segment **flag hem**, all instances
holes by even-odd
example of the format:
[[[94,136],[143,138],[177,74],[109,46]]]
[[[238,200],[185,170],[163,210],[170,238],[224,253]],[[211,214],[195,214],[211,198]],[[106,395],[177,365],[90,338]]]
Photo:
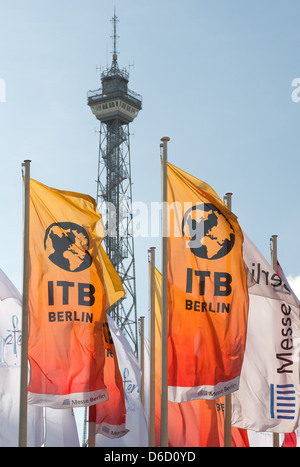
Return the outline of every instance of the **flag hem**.
[[[216,385],[202,385],[195,387],[188,387],[168,386],[168,400],[172,402],[180,403],[200,399],[207,399],[212,400],[217,399],[238,390],[239,384],[240,376],[238,376],[233,379],[229,381],[217,383]]]
[[[107,401],[109,399],[107,389],[100,389],[100,390],[83,393],[74,393],[72,394],[58,395],[40,394],[28,392],[28,403],[32,405],[42,406],[58,409],[66,409],[74,407],[80,407],[91,406],[103,402]]]
[[[118,425],[114,425],[107,423],[103,422],[99,424],[96,423],[96,435],[99,434],[111,439],[120,438],[126,435],[130,430],[126,428],[126,424]]]

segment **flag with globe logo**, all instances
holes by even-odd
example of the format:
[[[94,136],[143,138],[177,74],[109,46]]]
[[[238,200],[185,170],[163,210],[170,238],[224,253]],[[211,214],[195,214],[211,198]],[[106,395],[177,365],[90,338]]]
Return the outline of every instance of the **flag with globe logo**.
[[[85,229],[81,226],[72,222],[52,223],[46,230],[44,242],[44,246],[50,260],[59,267],[67,271],[77,272],[88,268],[92,262],[92,258],[88,251],[89,247],[89,238]]]
[[[191,251],[197,257],[210,260],[220,258],[227,255],[234,245],[235,235],[233,227],[224,215],[211,203],[203,203],[194,205],[185,212],[182,224],[182,232],[185,237],[190,238],[188,244]]]
[[[29,336],[28,340],[29,376],[28,401],[33,404],[55,408],[68,408],[95,405],[108,399],[104,377],[105,354],[111,344],[106,342],[105,335],[107,324],[106,309],[124,296],[124,290],[118,275],[112,266],[101,245],[104,234],[102,219],[94,199],[87,195],[50,188],[34,180],[30,180],[30,226],[29,257],[30,263],[29,286]],[[119,369],[115,368],[116,381],[121,381]],[[120,383],[119,391],[123,394],[122,384]]]
[[[197,399],[216,399],[237,390],[239,386],[239,381],[245,346],[248,311],[248,301],[247,279],[243,256],[243,235],[236,217],[221,200],[210,186],[169,163],[167,172],[168,229],[168,362],[168,396],[170,401],[181,402]]]

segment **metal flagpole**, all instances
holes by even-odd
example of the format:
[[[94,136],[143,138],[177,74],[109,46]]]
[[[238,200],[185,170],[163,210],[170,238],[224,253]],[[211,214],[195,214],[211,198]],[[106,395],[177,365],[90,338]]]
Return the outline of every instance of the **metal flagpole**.
[[[167,290],[167,144],[170,139],[169,137],[160,138],[163,143],[163,161],[162,184],[162,262],[162,311],[161,342],[162,357],[161,378],[161,436],[160,434],[161,447],[168,447],[168,348],[167,344],[168,330]]]
[[[151,247],[150,250],[150,389],[149,412],[149,447],[155,447],[155,247]]]
[[[271,251],[271,256],[272,266],[273,270],[277,273],[277,235],[272,235],[271,240],[271,246],[272,244]],[[279,433],[273,433],[273,447],[279,447]]]
[[[277,272],[277,240],[278,236],[276,235],[272,235],[271,242],[272,242],[271,257],[272,262],[272,266],[275,272]]]
[[[24,182],[25,180],[25,193],[24,214],[23,255],[23,287],[22,310],[22,335],[21,358],[20,390],[19,428],[19,447],[27,447],[27,397],[28,375],[28,302],[29,260],[29,220],[30,198],[30,160],[25,160],[22,165],[25,169]]]
[[[144,384],[145,378],[145,373],[144,346],[144,321],[145,317],[141,316],[139,320],[140,322],[140,357],[141,377],[141,402],[144,409],[145,406],[145,382]]]
[[[226,202],[226,205],[231,212],[232,210],[232,193],[228,192],[229,193],[226,193],[225,198]]]
[[[92,421],[94,422],[90,421],[96,419],[96,406],[94,405],[88,407],[89,416],[88,429],[88,447],[95,447],[96,437],[96,422]]]
[[[224,447],[232,447],[232,434],[231,421],[232,407],[231,394],[227,394],[229,395],[225,395],[224,408]],[[226,203],[227,206],[230,211],[232,210],[232,193],[226,193],[225,197]]]

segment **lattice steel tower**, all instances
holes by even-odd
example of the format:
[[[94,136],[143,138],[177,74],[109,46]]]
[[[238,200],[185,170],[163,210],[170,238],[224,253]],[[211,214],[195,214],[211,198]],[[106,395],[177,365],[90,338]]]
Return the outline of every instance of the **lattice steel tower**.
[[[107,234],[104,240],[106,251],[113,265],[120,277],[127,295],[111,308],[108,312],[129,338],[137,355],[138,352],[138,336],[134,244],[132,228],[132,193],[129,125],[137,116],[142,107],[142,97],[128,89],[129,75],[126,69],[119,69],[117,58],[117,27],[118,19],[115,13],[112,19],[113,27],[113,50],[111,67],[101,73],[102,89],[88,92],[88,104],[96,118],[100,121],[100,133],[98,167],[97,188],[97,202],[104,220]]]

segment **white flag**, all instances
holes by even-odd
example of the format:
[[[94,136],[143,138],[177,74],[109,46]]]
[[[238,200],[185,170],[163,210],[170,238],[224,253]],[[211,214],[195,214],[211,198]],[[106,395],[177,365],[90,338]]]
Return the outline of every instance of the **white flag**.
[[[44,408],[45,426],[45,447],[80,447],[76,422],[74,414],[73,409],[55,409],[48,407]]]
[[[22,296],[0,268],[0,447],[17,447],[19,443],[19,413],[20,391],[20,365],[22,330]],[[75,447],[79,445],[76,423],[71,409],[56,410],[46,408],[43,418],[43,408],[28,404],[27,447],[53,446],[58,447]]]
[[[300,336],[299,301],[286,284],[273,269],[244,233],[244,260],[247,268],[249,293],[249,311],[246,347],[240,382],[239,390],[232,394],[232,424],[237,427],[257,431],[287,433],[293,431],[298,424],[300,396],[299,371],[299,350]]]
[[[96,446],[115,447],[144,447],[148,446],[148,427],[144,409],[142,405],[140,396],[141,378],[141,372],[139,364],[126,338],[112,318],[108,315],[107,318],[111,334],[115,347],[120,371],[122,375],[125,399],[126,413],[126,427],[129,431],[127,434],[119,438],[111,439],[100,434],[96,434]]]
[[[19,415],[20,381],[21,334],[22,304],[22,299],[20,294],[2,270],[0,268],[0,447],[17,447],[19,434]],[[42,445],[44,441],[44,435],[42,411],[40,407],[30,406],[28,412],[27,447],[38,447]]]
[[[269,432],[258,432],[250,430],[248,430],[247,433],[248,438],[250,447],[273,447],[273,433]]]

